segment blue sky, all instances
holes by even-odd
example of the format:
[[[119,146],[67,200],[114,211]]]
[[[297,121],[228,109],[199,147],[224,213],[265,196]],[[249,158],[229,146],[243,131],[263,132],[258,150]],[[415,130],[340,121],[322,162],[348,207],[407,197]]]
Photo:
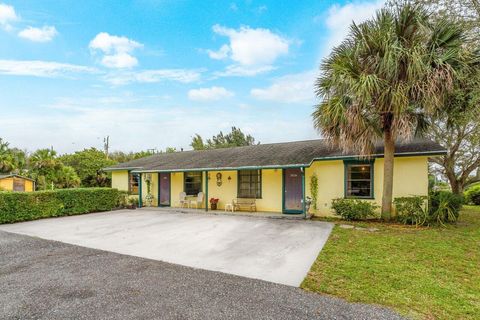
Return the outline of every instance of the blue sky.
[[[350,21],[362,22],[382,6],[382,1],[186,1],[148,0],[126,1],[0,1],[0,110],[2,117],[0,135],[14,146],[31,150],[52,146],[62,153],[93,146],[101,149],[104,136],[109,135],[112,150],[136,151],[151,148],[163,149],[168,146],[187,149],[195,132],[207,137],[236,125],[263,143],[317,138],[310,115],[316,102],[313,92],[313,85],[321,59],[346,35]]]

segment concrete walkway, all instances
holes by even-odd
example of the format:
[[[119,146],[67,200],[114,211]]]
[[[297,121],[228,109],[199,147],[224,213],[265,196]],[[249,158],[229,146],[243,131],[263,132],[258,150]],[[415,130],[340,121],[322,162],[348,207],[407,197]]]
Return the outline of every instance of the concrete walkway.
[[[325,243],[333,227],[331,223],[297,220],[288,220],[235,216],[172,213],[172,211],[144,210],[125,210],[76,216],[46,219],[0,226],[0,230],[28,235],[103,250],[178,264],[186,266],[221,272],[293,286],[299,286]]]

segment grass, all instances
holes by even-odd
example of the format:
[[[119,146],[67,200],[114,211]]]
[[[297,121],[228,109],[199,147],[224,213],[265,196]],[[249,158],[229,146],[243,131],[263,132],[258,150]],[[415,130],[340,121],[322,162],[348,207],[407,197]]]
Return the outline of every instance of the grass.
[[[465,206],[456,225],[451,225],[444,228],[421,228],[372,222],[352,223],[363,227],[368,226],[379,228],[376,232],[354,229],[344,229],[336,225],[328,241],[302,284],[303,289],[336,296],[354,302],[372,303],[389,307],[406,316],[416,319],[478,319],[480,312],[480,207]]]

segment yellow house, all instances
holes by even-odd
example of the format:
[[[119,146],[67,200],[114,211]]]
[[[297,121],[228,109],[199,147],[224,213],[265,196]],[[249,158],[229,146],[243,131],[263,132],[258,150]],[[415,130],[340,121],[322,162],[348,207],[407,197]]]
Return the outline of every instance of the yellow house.
[[[306,198],[316,199],[315,205],[311,204],[309,212],[321,215],[332,215],[331,203],[334,198],[350,198],[363,199],[381,204],[381,199],[383,184],[383,144],[378,144],[375,148],[375,152],[367,159],[355,153],[344,153],[340,150],[329,147],[324,139],[315,140],[268,144],[210,150],[163,153],[117,165],[104,169],[112,172],[112,187],[139,195],[139,205],[179,207],[186,206],[202,208],[209,210],[209,200],[213,198],[218,199],[217,209],[222,210],[235,208],[240,209],[292,214],[306,214]],[[416,139],[407,143],[396,144],[393,196],[397,197],[428,194],[428,157],[444,154],[445,150],[439,145],[428,140]],[[311,186],[315,176],[318,182],[316,195],[312,194]]]
[[[35,183],[32,179],[21,176],[14,174],[10,174],[6,175],[0,175],[0,191],[9,191],[30,192],[35,190]]]

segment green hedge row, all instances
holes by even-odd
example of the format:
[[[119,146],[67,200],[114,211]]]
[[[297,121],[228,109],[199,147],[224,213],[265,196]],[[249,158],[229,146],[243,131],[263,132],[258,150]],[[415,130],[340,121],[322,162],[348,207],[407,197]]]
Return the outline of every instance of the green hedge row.
[[[81,214],[93,212],[108,211],[120,206],[125,194],[116,189],[106,188],[78,188],[76,189],[63,189],[48,191],[26,192],[0,192],[0,224],[5,223],[33,220],[42,218]]]

